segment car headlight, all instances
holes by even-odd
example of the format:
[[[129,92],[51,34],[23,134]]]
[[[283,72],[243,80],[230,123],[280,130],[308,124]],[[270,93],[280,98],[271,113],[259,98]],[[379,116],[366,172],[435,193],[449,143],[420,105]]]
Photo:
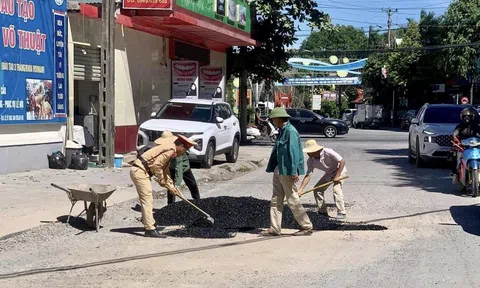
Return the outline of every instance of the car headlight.
[[[430,136],[425,136],[424,138],[424,142],[432,143],[436,143],[436,137]]]
[[[423,134],[428,135],[435,135],[435,133],[427,130],[425,130],[424,129]]]
[[[198,144],[195,146],[194,145],[194,149],[195,149],[199,151],[202,151],[203,147],[203,139],[200,138],[200,139],[193,140]]]

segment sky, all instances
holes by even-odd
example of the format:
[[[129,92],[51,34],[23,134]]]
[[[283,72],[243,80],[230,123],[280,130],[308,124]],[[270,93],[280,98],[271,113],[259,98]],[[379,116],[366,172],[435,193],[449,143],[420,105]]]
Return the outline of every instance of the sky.
[[[374,30],[386,31],[388,15],[383,9],[393,8],[392,10],[398,9],[398,11],[392,13],[392,29],[401,27],[408,23],[407,19],[412,18],[418,20],[422,9],[440,15],[444,14],[448,5],[454,0],[316,0],[319,9],[330,15],[333,24],[346,25],[351,25],[368,32],[370,24]],[[308,37],[310,30],[306,23],[297,23],[297,30],[296,37],[299,39],[292,48],[299,48],[302,42]]]

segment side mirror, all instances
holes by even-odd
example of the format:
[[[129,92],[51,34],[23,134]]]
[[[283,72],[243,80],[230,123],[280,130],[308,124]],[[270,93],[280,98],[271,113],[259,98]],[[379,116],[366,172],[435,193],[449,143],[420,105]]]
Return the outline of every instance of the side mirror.
[[[420,124],[419,123],[419,119],[418,118],[414,118],[411,120],[411,124],[416,125]]]
[[[216,117],[216,123],[219,123],[220,124],[224,122],[224,119],[220,117]]]
[[[152,112],[150,116],[150,118],[155,118],[157,113],[158,112]]]

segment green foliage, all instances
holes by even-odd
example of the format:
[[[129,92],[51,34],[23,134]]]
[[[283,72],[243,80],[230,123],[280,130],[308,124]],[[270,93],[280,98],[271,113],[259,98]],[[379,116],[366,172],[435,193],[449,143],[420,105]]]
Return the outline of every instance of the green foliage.
[[[480,0],[454,0],[445,13],[444,25],[449,27],[444,36],[444,44],[457,44],[477,42],[480,41]],[[476,72],[476,60],[479,56],[478,47],[462,47],[464,48],[448,49],[443,55],[442,60],[444,71],[448,76],[456,75],[465,77],[470,73]]]
[[[231,80],[227,81],[226,88],[226,100],[229,105],[234,109],[236,105],[236,96],[233,91],[234,91],[235,88],[233,84],[233,79],[229,79]]]
[[[351,26],[338,25],[332,29],[316,32],[312,32],[310,36],[302,43],[301,50],[308,50],[312,51],[325,50],[359,50],[366,49],[368,45],[368,38],[362,30]]]
[[[309,22],[310,26],[324,29],[329,22],[328,15],[316,9],[317,5],[316,1],[312,0],[251,0],[249,3],[252,11],[252,15],[256,15],[252,30],[252,37],[259,42],[259,46],[253,47],[245,47],[238,49],[233,48],[229,49],[227,59],[228,76],[232,74],[236,76],[243,70],[247,71],[249,76],[254,82],[265,79],[269,79],[275,81],[282,81],[283,77],[282,73],[290,68],[287,62],[291,55],[286,49],[290,46],[297,40],[295,37],[296,28],[295,21],[302,22]]]
[[[348,108],[348,102],[344,101],[342,101],[342,105],[343,106],[339,107],[337,102],[335,101],[325,100],[327,101],[322,101],[322,104],[320,114],[325,117],[334,118],[340,118],[342,111],[343,111]]]

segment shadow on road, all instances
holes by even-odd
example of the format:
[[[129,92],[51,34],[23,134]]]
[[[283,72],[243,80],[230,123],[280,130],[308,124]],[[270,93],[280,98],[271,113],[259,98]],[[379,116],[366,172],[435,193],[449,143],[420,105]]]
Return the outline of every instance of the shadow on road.
[[[408,149],[369,149],[364,151],[369,154],[376,155],[371,161],[381,164],[394,167],[396,172],[393,172],[393,178],[399,183],[393,186],[396,187],[416,187],[429,192],[448,194],[451,194],[463,197],[467,196],[460,193],[460,188],[456,185],[452,184],[450,176],[451,171],[447,164],[437,163],[433,163],[427,168],[421,169],[416,167],[408,161]]]
[[[459,206],[453,206],[450,208],[450,212],[454,221],[463,228],[464,231],[468,233],[476,236],[480,236],[480,207],[477,203],[477,205]]]

